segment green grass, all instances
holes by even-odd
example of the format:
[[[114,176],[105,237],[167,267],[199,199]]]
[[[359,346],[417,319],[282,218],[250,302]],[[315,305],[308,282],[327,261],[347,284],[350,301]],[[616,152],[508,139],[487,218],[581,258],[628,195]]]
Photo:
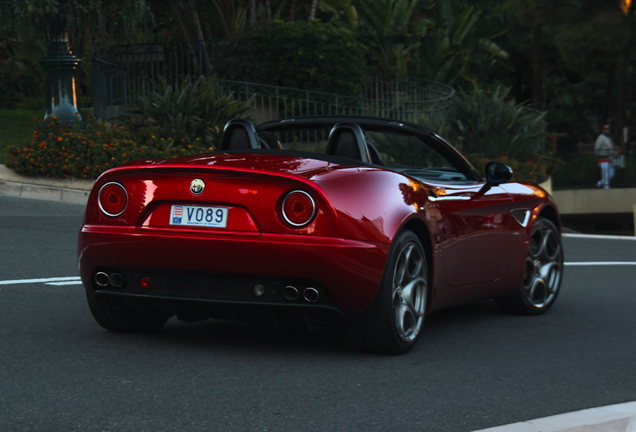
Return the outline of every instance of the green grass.
[[[23,141],[27,141],[31,139],[32,134],[35,129],[35,125],[32,119],[35,118],[40,119],[44,117],[44,109],[38,110],[16,110],[0,109],[0,164],[6,164],[9,158],[9,151],[8,146],[18,146],[22,145]]]

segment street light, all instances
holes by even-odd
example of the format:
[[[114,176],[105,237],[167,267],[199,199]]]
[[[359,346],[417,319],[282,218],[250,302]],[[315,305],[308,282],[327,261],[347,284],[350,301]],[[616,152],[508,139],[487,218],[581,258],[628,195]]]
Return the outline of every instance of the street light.
[[[50,42],[47,53],[40,62],[45,71],[46,77],[46,106],[45,119],[55,116],[63,123],[73,123],[76,117],[81,121],[77,108],[75,71],[81,61],[72,53],[68,40],[68,34],[66,30],[66,18],[64,14],[64,5],[67,0],[59,0],[59,12],[53,24]]]

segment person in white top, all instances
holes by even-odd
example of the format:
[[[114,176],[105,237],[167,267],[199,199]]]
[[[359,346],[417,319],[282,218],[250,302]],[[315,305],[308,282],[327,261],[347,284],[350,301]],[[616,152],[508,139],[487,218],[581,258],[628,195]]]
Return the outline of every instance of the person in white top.
[[[598,164],[601,170],[602,178],[596,183],[595,187],[598,188],[610,189],[610,181],[614,176],[614,168],[611,159],[614,147],[610,134],[610,124],[606,124],[602,126],[602,131],[595,142],[594,153],[597,157]]]

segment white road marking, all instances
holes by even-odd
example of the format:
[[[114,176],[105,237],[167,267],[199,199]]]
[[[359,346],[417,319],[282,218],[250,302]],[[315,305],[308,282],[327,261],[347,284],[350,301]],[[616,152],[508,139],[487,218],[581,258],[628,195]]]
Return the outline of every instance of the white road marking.
[[[601,239],[620,240],[636,240],[636,236],[626,236],[604,235],[579,234],[571,233],[565,233],[561,235],[564,237],[575,238]]]
[[[564,263],[565,265],[576,266],[594,266],[615,265],[636,265],[636,262],[617,262],[610,261],[606,262],[568,262]]]
[[[72,280],[74,281],[56,282],[50,282],[45,284],[48,285],[61,286],[66,285],[81,285],[83,281],[79,280]]]
[[[80,281],[80,277],[76,276],[74,277],[65,277],[49,278],[27,279],[14,280],[0,281],[0,285],[8,285],[20,284],[39,283],[57,282],[72,281],[76,282]]]

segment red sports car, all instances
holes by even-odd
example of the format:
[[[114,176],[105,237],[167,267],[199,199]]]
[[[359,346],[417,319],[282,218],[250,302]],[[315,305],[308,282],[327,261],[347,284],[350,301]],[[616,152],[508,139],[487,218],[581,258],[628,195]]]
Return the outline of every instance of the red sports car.
[[[426,313],[471,300],[494,298],[504,310],[533,315],[547,311],[557,297],[564,269],[559,216],[554,200],[541,188],[528,182],[511,182],[512,170],[501,163],[489,162],[483,176],[445,140],[420,125],[377,118],[342,116],[321,116],[282,119],[255,126],[247,120],[232,120],[226,125],[218,152],[168,160],[158,159],[132,162],[101,174],[90,195],[78,247],[80,271],[92,316],[105,329],[127,332],[158,331],[172,315],[186,323],[211,318],[238,318],[257,322],[266,319],[280,325],[306,324],[310,330],[341,322],[361,349],[381,353],[405,353],[417,342]]]

